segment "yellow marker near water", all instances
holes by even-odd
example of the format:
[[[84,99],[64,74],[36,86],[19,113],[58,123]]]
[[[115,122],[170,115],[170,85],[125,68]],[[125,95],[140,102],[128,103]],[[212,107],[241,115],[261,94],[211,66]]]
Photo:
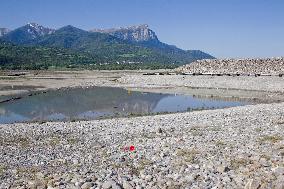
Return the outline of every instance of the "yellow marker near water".
[[[131,95],[131,90],[128,90],[128,95]]]

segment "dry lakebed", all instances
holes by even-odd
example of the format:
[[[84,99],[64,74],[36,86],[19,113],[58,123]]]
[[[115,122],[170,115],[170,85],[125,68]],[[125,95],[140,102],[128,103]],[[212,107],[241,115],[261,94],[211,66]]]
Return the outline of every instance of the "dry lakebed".
[[[244,188],[248,189],[269,188],[284,189],[284,78],[273,76],[200,76],[178,75],[143,75],[143,71],[97,71],[25,72],[21,74],[1,73],[0,80],[1,95],[0,114],[7,115],[6,102],[13,104],[25,99],[30,98],[60,90],[85,89],[95,87],[116,87],[123,88],[130,96],[137,92],[142,93],[176,95],[191,95],[197,98],[212,100],[247,102],[239,106],[205,110],[176,112],[156,115],[152,114],[130,115],[99,119],[83,120],[39,121],[23,123],[0,124],[0,188],[45,188],[49,189],[62,188],[80,188],[84,189],[95,188],[122,188],[129,189],[136,188]],[[69,101],[71,110],[74,101]],[[113,92],[114,97],[119,92]],[[74,103],[74,108],[80,106]]]

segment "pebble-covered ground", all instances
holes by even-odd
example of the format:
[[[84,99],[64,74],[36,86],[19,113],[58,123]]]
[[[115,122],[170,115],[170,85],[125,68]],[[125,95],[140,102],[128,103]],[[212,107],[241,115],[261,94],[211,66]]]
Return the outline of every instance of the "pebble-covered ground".
[[[159,75],[149,75],[151,76],[143,75],[139,76],[133,75],[127,75],[118,79],[118,81],[116,85],[124,87],[150,88],[182,87],[195,88],[225,89],[250,90],[260,91],[277,92],[284,92],[284,77],[266,76],[261,77],[243,76],[236,77],[230,76],[200,76],[166,75],[161,76]]]
[[[269,188],[283,189],[284,182],[284,103],[264,104],[230,108],[221,110],[210,110],[195,112],[141,117],[113,119],[81,122],[67,122],[0,125],[0,188],[92,188],[209,188],[244,188],[248,189]]]
[[[284,60],[283,56],[278,58],[253,59],[217,59],[199,60],[190,64],[185,65],[180,67],[175,70],[181,72],[196,73],[206,73],[229,74],[233,74],[237,73],[242,74],[274,74],[272,75],[284,74]]]
[[[53,73],[45,72],[35,73],[31,72],[24,76],[20,77],[0,77],[0,102],[3,95],[7,96],[16,95],[21,96],[26,93],[33,91],[33,87],[35,91],[48,90],[55,90],[61,88],[88,87],[91,86],[105,86],[144,89],[151,89],[155,88],[160,89],[170,88],[174,89],[180,87],[210,89],[227,89],[263,91],[274,92],[284,92],[284,77],[279,77],[273,76],[269,77],[237,76],[236,77],[230,76],[202,76],[180,75],[144,75],[142,74],[150,71],[139,71],[119,72],[111,71],[107,72],[91,71],[61,72],[51,72]],[[182,89],[181,93],[187,93],[188,90]],[[234,90],[235,96],[239,95]]]
[[[219,110],[209,110],[197,112],[130,118],[120,118],[96,121],[76,122],[39,123],[0,125],[0,188],[84,188],[191,188],[244,188],[248,189],[267,188],[284,189],[284,102],[274,104],[262,104]],[[6,89],[0,94],[21,94],[19,90],[23,85],[44,87],[37,90],[53,89],[67,87],[110,86],[151,90],[165,92],[186,94],[197,88],[200,94],[206,94],[214,89],[217,96],[222,92],[226,95],[259,97],[265,99],[283,99],[284,85],[284,77],[250,77],[167,75],[143,75],[137,72],[112,72],[106,73],[86,71],[82,72],[34,73],[18,78],[1,78],[0,83]],[[13,90],[6,90],[8,85]]]

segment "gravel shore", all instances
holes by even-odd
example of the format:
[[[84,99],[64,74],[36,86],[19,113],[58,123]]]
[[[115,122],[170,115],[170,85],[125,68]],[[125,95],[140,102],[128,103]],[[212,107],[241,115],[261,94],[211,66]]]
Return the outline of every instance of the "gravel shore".
[[[57,72],[42,72],[38,73],[28,72],[25,76],[17,77],[12,77],[0,76],[0,101],[12,97],[23,96],[32,93],[49,90],[56,90],[62,88],[89,87],[94,86],[99,86],[120,87],[135,90],[154,92],[160,92],[186,94],[194,94],[204,96],[209,95],[225,97],[229,96],[251,98],[263,98],[265,102],[268,99],[272,99],[276,101],[280,100],[282,101],[284,90],[284,77],[264,77],[241,76],[237,77],[229,76],[206,76],[172,75],[144,75],[142,74],[151,71],[130,71],[126,72],[114,71],[91,71]],[[193,90],[194,89],[201,89],[199,90]]]
[[[180,67],[175,70],[181,72],[194,73],[204,73],[227,74],[266,74],[279,75],[279,74],[283,75],[284,73],[284,60],[283,56],[278,58],[253,59],[220,59],[200,60],[196,61],[190,64],[185,65]]]
[[[249,90],[261,91],[274,92],[284,92],[284,78],[271,76],[269,77],[260,77],[242,76],[238,77],[228,76],[194,76],[172,75],[165,75],[161,76],[157,75],[145,76],[125,75],[127,76],[121,77],[118,81],[120,86],[131,87],[136,88],[134,87],[141,88],[150,88],[173,87],[189,87],[198,88],[221,89],[226,89]]]
[[[284,103],[250,105],[219,110],[210,110],[162,115],[89,121],[5,124],[0,125],[0,188],[81,188],[85,189],[92,188],[213,188],[244,188],[248,189],[269,188],[284,189]],[[78,72],[74,73],[59,73],[55,76],[51,74],[45,78],[41,75],[33,75],[13,80],[2,80],[0,84],[4,86],[14,83],[14,87],[24,83],[30,86],[42,86],[37,90],[67,87],[110,86],[129,88],[135,90],[187,94],[197,90],[198,95],[204,95],[210,92],[218,96],[256,97],[262,99],[272,99],[283,102],[284,82],[283,78],[277,77],[248,77],[210,76],[154,75],[146,76],[141,73],[123,73]],[[9,94],[9,90],[2,93]]]
[[[0,188],[86,188],[256,188],[284,188],[284,182],[284,103],[277,104],[265,104],[232,108],[220,110],[210,110],[197,112],[130,118],[124,118],[96,121],[56,123],[0,125],[1,146],[0,173],[1,183]],[[132,145],[136,148],[131,152],[128,147]]]

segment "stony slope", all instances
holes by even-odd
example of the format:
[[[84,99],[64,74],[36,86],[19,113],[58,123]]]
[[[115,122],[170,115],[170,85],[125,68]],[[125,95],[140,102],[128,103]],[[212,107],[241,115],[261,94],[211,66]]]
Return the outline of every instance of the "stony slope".
[[[199,60],[193,63],[186,65],[180,67],[175,70],[181,72],[196,73],[205,73],[228,74],[237,74],[235,73],[242,74],[284,74],[284,58],[282,57],[281,58],[277,58],[255,59],[226,59],[204,60]]]

